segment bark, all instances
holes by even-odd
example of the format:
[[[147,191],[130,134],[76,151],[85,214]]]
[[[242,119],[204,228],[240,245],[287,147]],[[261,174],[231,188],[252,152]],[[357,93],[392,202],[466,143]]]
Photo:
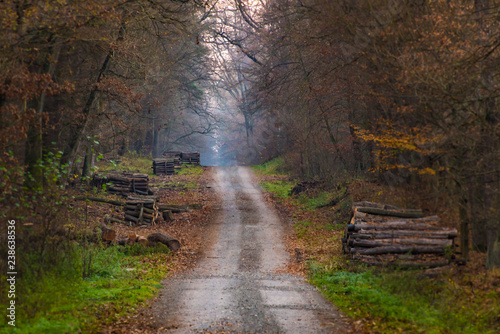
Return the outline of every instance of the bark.
[[[434,239],[443,239],[454,238],[458,236],[457,229],[451,229],[448,231],[424,231],[402,230],[385,231],[369,230],[360,230],[356,233],[351,234],[349,238],[372,239],[388,238],[401,237],[416,237]]]
[[[42,93],[40,97],[29,102],[29,108],[35,109],[35,116],[28,125],[27,136],[25,151],[25,158],[26,172],[32,177],[26,179],[28,187],[41,187],[43,184],[43,169],[40,164],[43,159],[43,137],[43,118],[42,120],[45,104],[46,94]],[[47,73],[52,77],[56,67],[62,45],[59,43],[51,48],[51,55],[44,60],[40,72]],[[49,43],[55,43],[52,36]]]
[[[404,254],[402,253],[421,254],[445,254],[445,248],[437,246],[402,246],[394,245],[392,246],[387,246],[371,248],[351,248],[350,251],[351,253],[365,255],[373,255],[388,254],[392,253],[397,254],[397,253]]]
[[[74,199],[79,200],[87,200],[91,201],[100,202],[106,203],[119,206],[125,206],[126,204],[126,203],[118,201],[113,200],[109,200],[100,198],[92,197],[77,197]]]
[[[82,177],[89,177],[91,174],[91,167],[93,155],[92,148],[88,146],[85,156],[82,171]]]
[[[406,269],[415,268],[433,268],[442,267],[450,264],[449,260],[444,260],[431,262],[409,261],[384,262],[382,262],[364,260],[358,260],[361,262],[369,266],[384,266],[402,268]]]
[[[416,238],[407,238],[405,239],[395,238],[393,239],[380,239],[374,240],[352,239],[349,242],[349,244],[354,247],[381,247],[393,245],[411,245],[415,246],[419,245],[428,246],[440,246],[445,247],[447,246],[452,247],[453,241],[449,239],[438,239]]]
[[[154,234],[150,234],[147,238],[149,242],[153,244],[159,242],[165,244],[172,252],[176,252],[180,247],[181,246],[179,241],[167,235],[160,233],[152,233]]]
[[[439,230],[439,228],[423,223],[415,223],[409,224],[406,222],[389,222],[391,223],[379,224],[362,224],[348,225],[348,231],[372,230],[384,230],[389,231],[398,229],[401,230]]]
[[[408,218],[421,218],[424,216],[422,211],[420,210],[402,210],[400,211],[383,209],[370,207],[356,207],[357,211],[365,213],[379,215],[395,217]]]
[[[492,229],[488,235],[488,244],[487,261],[486,265],[487,269],[491,269],[500,268],[500,228]]]
[[[469,259],[469,220],[467,212],[467,200],[463,194],[460,203],[459,207],[460,227],[460,244],[462,256],[466,261]]]

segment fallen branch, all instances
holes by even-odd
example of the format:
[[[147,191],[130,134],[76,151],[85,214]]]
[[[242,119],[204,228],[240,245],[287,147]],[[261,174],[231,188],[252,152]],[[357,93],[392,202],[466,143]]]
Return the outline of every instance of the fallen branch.
[[[118,201],[114,200],[110,200],[101,198],[93,197],[87,197],[81,196],[83,197],[76,197],[75,200],[85,200],[97,202],[101,202],[118,206],[125,206],[125,203],[123,202]]]

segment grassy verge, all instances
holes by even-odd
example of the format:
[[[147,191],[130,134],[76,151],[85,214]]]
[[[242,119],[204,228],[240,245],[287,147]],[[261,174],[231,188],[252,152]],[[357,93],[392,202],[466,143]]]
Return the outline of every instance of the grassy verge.
[[[355,271],[337,270],[327,270],[317,263],[311,263],[310,279],[313,284],[319,287],[323,294],[344,312],[355,319],[364,319],[366,327],[377,332],[386,333],[400,332],[405,333],[498,333],[499,325],[500,304],[497,291],[475,291],[464,287],[458,278],[446,277],[439,279],[428,278],[412,271],[378,273],[365,269],[359,269]]]
[[[203,174],[204,170],[202,166],[196,165],[191,165],[183,164],[181,169],[177,171],[177,173],[175,174],[182,175],[191,175],[197,177],[201,176]]]
[[[129,152],[123,156],[115,159],[104,159],[96,163],[96,173],[106,173],[115,170],[134,172],[145,173],[143,174],[153,175],[152,168],[152,157],[148,156],[141,156],[134,153]]]
[[[131,312],[153,296],[157,290],[161,288],[160,282],[168,273],[168,267],[164,264],[169,262],[170,253],[167,247],[161,244],[152,248],[145,248],[141,245],[127,246],[114,246],[106,249],[95,246],[85,250],[79,249],[74,250],[73,256],[84,254],[92,257],[91,264],[88,268],[88,277],[82,278],[83,262],[76,268],[67,268],[62,264],[55,270],[42,276],[26,275],[17,282],[20,296],[18,300],[16,327],[12,328],[5,323],[0,324],[0,333],[62,333],[97,332],[99,323],[112,321]],[[4,316],[1,321],[6,321]]]
[[[370,185],[367,180],[353,181],[348,187],[349,196],[344,197],[334,206],[317,209],[333,198],[339,198],[346,190],[336,187],[331,191],[327,189],[307,192],[295,197],[289,194],[290,185],[286,175],[272,173],[276,168],[263,165],[255,168],[264,190],[272,193],[275,200],[287,208],[294,222],[292,239],[294,243],[291,249],[304,253],[306,262],[303,267],[311,283],[317,286],[323,294],[346,314],[355,320],[360,321],[366,330],[381,333],[500,333],[500,271],[487,272],[481,265],[481,261],[473,261],[467,268],[455,268],[437,278],[429,278],[416,271],[373,270],[353,263],[342,253],[340,240],[348,219],[351,203],[359,200],[388,201],[397,205],[402,205],[389,197],[389,190],[376,185]]]

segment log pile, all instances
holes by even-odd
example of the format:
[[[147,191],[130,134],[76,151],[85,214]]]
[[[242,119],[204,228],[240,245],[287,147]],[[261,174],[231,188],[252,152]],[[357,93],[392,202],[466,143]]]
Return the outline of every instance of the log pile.
[[[131,222],[136,225],[151,225],[155,223],[158,217],[158,207],[156,199],[153,197],[129,197],[125,205],[125,215],[124,217],[126,222]]]
[[[156,175],[173,175],[175,170],[174,163],[174,158],[165,158],[161,159],[154,159],[152,169],[153,167],[153,173]]]
[[[169,159],[174,159],[174,166],[181,166],[181,156],[182,152],[178,151],[166,151],[162,154],[164,158]]]
[[[350,223],[345,230],[344,238],[342,239],[344,252],[351,255],[353,259],[368,265],[406,267],[404,268],[417,267],[428,268],[448,265],[453,256],[454,246],[454,240],[457,236],[457,229],[438,227],[439,218],[435,216],[424,217],[422,210],[403,209],[393,206],[368,202],[359,202],[352,205],[353,215]]]
[[[181,162],[185,164],[189,164],[198,165],[200,164],[200,153],[196,152],[190,152],[192,153],[186,152],[182,152],[180,156],[181,158]]]
[[[131,192],[136,193],[142,195],[148,195],[149,191],[149,179],[147,174],[135,173],[128,172],[122,171],[118,171],[105,175],[98,175],[94,176],[92,183],[94,186],[101,187],[105,184],[112,184],[105,187],[111,193],[124,195]]]

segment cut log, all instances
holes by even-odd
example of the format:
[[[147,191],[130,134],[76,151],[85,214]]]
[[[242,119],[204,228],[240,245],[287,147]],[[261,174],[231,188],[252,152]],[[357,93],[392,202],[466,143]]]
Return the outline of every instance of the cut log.
[[[139,236],[137,239],[137,243],[142,244],[140,245],[147,246],[148,244],[148,240],[147,238],[143,236]]]
[[[402,217],[384,216],[366,213],[364,212],[354,211],[351,221],[352,223],[375,222],[379,222],[397,220],[401,220]],[[406,218],[406,220],[416,222],[430,222],[437,223],[440,221],[439,217],[434,215],[435,216],[427,216],[419,218]]]
[[[135,211],[136,210],[140,210],[140,205],[126,205],[126,209],[129,210]],[[146,208],[148,207],[143,207],[143,211],[146,213],[154,214],[154,210],[152,209]]]
[[[400,238],[392,238],[390,239],[364,240],[358,240],[354,239],[349,241],[349,245],[355,247],[380,247],[394,245],[413,245],[436,246],[440,246],[444,247],[448,246],[452,247],[453,241],[449,239],[438,239],[416,238],[408,238],[404,239]]]
[[[390,223],[378,224],[365,224],[367,223],[359,224],[352,224],[348,225],[348,231],[353,232],[353,231],[368,230],[399,230],[397,229],[404,230],[439,230],[439,228],[423,223],[419,223],[409,224],[406,222],[401,222],[391,221]]]
[[[163,211],[167,210],[172,212],[173,213],[178,213],[189,212],[190,210],[188,205],[187,204],[185,205],[159,205],[159,211]]]
[[[132,244],[133,244],[137,241],[138,237],[138,235],[137,234],[132,232],[128,234],[128,241],[127,243],[131,245]]]
[[[151,233],[146,239],[152,243],[154,243],[159,242],[165,244],[172,252],[176,252],[180,247],[181,246],[179,241],[167,235],[160,233]]]
[[[361,260],[359,261],[369,266],[377,266],[392,267],[408,269],[411,268],[434,268],[441,267],[449,265],[449,261],[445,260],[438,261],[432,262],[411,262],[407,261],[395,262],[385,262],[371,261]]]
[[[374,255],[394,253],[398,253],[427,254],[445,254],[445,248],[436,246],[409,246],[393,245],[391,246],[387,246],[371,248],[359,248],[355,247],[350,249],[350,252],[354,254],[369,255]]]
[[[125,206],[125,203],[123,202],[118,201],[114,200],[110,200],[101,198],[93,197],[77,197],[74,199],[79,200],[87,200],[97,202],[101,202],[118,206]]]
[[[369,207],[357,207],[356,209],[357,211],[366,213],[371,214],[387,216],[406,218],[419,218],[424,217],[423,211],[418,209],[416,210],[402,210],[400,211],[384,209]]]
[[[114,230],[110,229],[103,223],[101,225],[102,234],[101,235],[102,240],[106,242],[110,243],[114,240],[116,236],[116,232]]]
[[[362,229],[352,234],[351,233],[350,238],[362,238],[364,239],[369,238],[373,239],[384,238],[400,237],[404,236],[411,237],[418,237],[436,239],[454,238],[458,236],[457,229],[439,230],[429,231],[423,230],[419,231],[409,230],[395,230],[389,231],[367,230]]]
[[[381,209],[392,210],[403,210],[405,209],[395,206],[386,204],[370,202],[368,201],[363,201],[359,202],[355,202],[352,204],[352,208],[365,207],[377,208]]]

